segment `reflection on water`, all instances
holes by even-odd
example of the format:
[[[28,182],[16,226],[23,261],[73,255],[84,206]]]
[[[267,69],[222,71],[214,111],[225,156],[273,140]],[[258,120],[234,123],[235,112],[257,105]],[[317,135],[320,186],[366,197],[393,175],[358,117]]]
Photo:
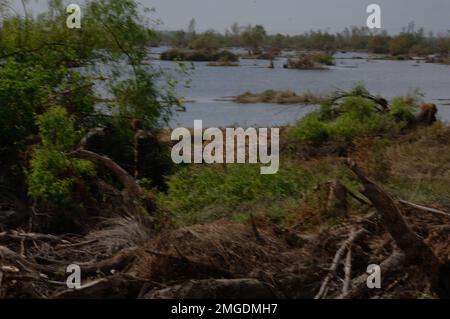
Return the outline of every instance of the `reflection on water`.
[[[425,94],[424,100],[438,104],[440,118],[450,122],[450,119],[450,95],[450,66],[409,61],[368,60],[366,54],[355,53],[337,54],[336,65],[328,70],[293,70],[283,69],[284,58],[276,59],[276,69],[268,69],[269,61],[259,60],[241,60],[240,67],[209,67],[204,63],[194,63],[195,68],[190,75],[191,82],[188,88],[180,87],[178,93],[190,102],[186,104],[186,112],[177,112],[170,126],[192,126],[194,119],[202,119],[205,126],[257,126],[261,127],[293,123],[302,116],[314,109],[314,106],[296,106],[257,104],[251,105],[234,103],[230,101],[216,101],[221,98],[238,95],[247,91],[260,92],[267,89],[282,90],[291,90],[301,93],[308,90],[319,93],[329,93],[337,89],[349,90],[359,83],[364,84],[370,92],[390,98],[408,93],[418,89]],[[177,69],[177,63],[155,60],[151,63],[170,73]],[[356,55],[361,59],[350,59]]]

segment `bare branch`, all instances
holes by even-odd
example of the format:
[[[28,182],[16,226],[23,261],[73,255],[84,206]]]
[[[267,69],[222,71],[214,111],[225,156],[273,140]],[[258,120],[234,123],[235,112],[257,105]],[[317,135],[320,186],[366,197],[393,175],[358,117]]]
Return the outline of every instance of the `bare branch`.
[[[100,155],[96,153],[82,149],[79,149],[68,154],[70,156],[102,164],[104,166],[113,172],[118,178],[126,190],[128,194],[134,197],[138,197],[142,195],[143,191],[141,187],[137,184],[135,179],[125,170],[115,162],[108,157]]]
[[[365,228],[358,231],[352,230],[349,238],[345,241],[342,244],[336,253],[327,275],[323,281],[319,291],[315,297],[315,299],[320,299],[326,297],[326,291],[328,287],[329,281],[335,277],[338,266],[341,259],[345,252],[350,246],[356,240],[366,232]]]

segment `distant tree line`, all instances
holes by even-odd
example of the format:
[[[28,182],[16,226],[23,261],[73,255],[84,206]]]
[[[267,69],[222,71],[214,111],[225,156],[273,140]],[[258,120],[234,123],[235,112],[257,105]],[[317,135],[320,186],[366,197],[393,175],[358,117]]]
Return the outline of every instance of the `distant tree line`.
[[[154,45],[164,44],[181,48],[215,50],[225,47],[242,47],[247,48],[250,54],[258,54],[264,51],[275,51],[284,49],[305,50],[320,50],[330,53],[338,51],[364,51],[382,54],[389,54],[394,56],[409,55],[416,55],[423,56],[433,54],[438,54],[443,57],[448,57],[450,49],[450,32],[443,34],[426,33],[423,28],[417,29],[413,21],[397,35],[391,35],[385,31],[374,31],[366,27],[348,27],[341,32],[333,33],[326,31],[311,31],[298,35],[268,34],[262,25],[254,25],[241,26],[235,23],[222,34],[211,29],[201,33],[195,31],[196,22],[193,18],[187,30],[169,31],[160,31]]]

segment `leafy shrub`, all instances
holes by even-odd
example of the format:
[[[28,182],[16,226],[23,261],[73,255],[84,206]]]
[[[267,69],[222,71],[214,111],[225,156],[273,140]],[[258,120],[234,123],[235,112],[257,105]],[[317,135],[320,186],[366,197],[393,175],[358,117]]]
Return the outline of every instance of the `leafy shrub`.
[[[308,115],[299,121],[295,126],[291,128],[288,134],[291,142],[299,141],[315,145],[319,145],[329,140],[342,140],[347,141],[359,136],[364,136],[383,135],[387,136],[399,133],[404,128],[413,120],[414,116],[412,112],[413,107],[411,100],[404,98],[393,100],[392,107],[389,112],[379,112],[376,107],[375,102],[362,96],[368,94],[364,87],[358,86],[352,91],[352,95],[344,98],[341,104],[334,107],[327,103],[323,103],[321,109]]]
[[[411,101],[411,99],[407,97],[398,97],[394,99],[393,99],[391,103],[391,105],[390,114],[393,116],[399,121],[409,124],[413,122],[415,118],[414,113],[416,111],[417,107],[415,101]]]
[[[329,54],[318,52],[320,53],[316,53],[312,54],[312,59],[316,62],[325,65],[330,66],[335,65],[335,62],[333,56]]]
[[[30,163],[30,171],[28,175],[28,188],[30,196],[34,198],[55,203],[61,205],[67,205],[72,203],[72,188],[75,182],[84,174],[93,175],[94,171],[93,165],[89,162],[68,157],[63,153],[72,149],[76,144],[79,139],[80,134],[74,128],[74,121],[73,117],[68,116],[67,112],[61,107],[54,107],[42,115],[38,116],[37,120],[42,144],[36,148]]]
[[[339,116],[328,124],[330,136],[338,139],[349,140],[357,136],[361,136],[381,133],[387,124],[382,122],[386,119],[383,115],[375,113],[375,104],[371,101],[358,96],[354,97],[347,97],[338,110]]]
[[[290,129],[289,133],[289,137],[291,141],[299,141],[313,144],[317,145],[322,143],[326,141],[329,137],[329,131],[327,126],[320,118],[319,113],[311,113],[303,118],[299,124]]]

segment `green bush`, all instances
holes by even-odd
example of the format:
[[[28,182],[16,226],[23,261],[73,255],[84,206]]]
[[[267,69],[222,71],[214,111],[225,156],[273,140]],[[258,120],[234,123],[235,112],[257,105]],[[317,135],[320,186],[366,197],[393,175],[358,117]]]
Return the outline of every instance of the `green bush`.
[[[312,55],[312,59],[316,62],[324,65],[331,66],[335,65],[335,62],[333,56],[329,54],[323,53],[315,53],[313,54]]]
[[[47,201],[60,205],[68,205],[73,202],[72,193],[72,188],[77,179],[81,178],[82,175],[94,175],[94,166],[89,162],[68,157],[63,153],[71,150],[75,146],[79,139],[80,135],[74,128],[74,119],[68,115],[66,111],[60,107],[54,107],[42,115],[37,117],[37,124],[39,128],[40,136],[42,142],[40,146],[36,147],[30,163],[30,170],[28,174],[28,187],[29,195],[35,199]]]
[[[382,124],[380,121],[379,115],[375,113],[375,104],[371,101],[358,96],[354,97],[347,97],[338,110],[339,115],[335,120],[328,123],[329,132],[331,136],[337,139],[349,140],[357,136],[367,135],[377,133],[378,129],[378,124]]]
[[[345,97],[340,105],[333,107],[325,102],[322,106],[321,109],[306,116],[302,119],[293,127],[289,130],[288,134],[290,142],[299,141],[315,145],[319,145],[331,140],[341,140],[348,141],[359,136],[368,136],[381,135],[390,136],[398,133],[413,121],[414,116],[412,112],[413,107],[410,99],[402,98],[394,99],[392,103],[392,107],[389,112],[377,111],[375,102],[362,96],[368,94],[363,87],[358,87],[352,92],[353,96]]]
[[[306,116],[295,126],[289,130],[289,139],[292,141],[299,141],[313,144],[317,145],[322,143],[326,141],[329,137],[329,131],[327,125],[321,119],[319,113],[313,113]]]

